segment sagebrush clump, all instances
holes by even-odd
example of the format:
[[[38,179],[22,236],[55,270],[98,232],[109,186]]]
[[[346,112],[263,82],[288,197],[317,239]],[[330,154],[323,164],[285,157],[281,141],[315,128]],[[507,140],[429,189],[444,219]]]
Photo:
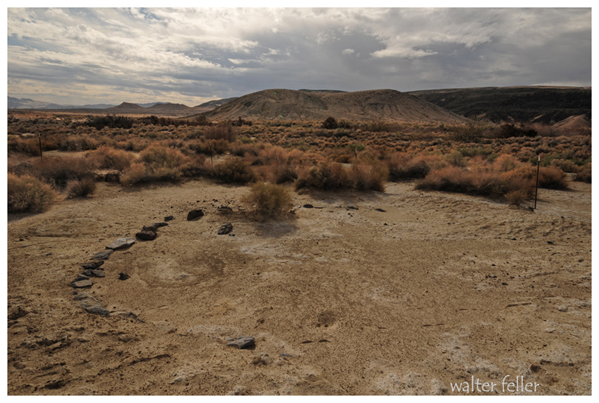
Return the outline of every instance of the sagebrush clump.
[[[250,193],[243,198],[241,201],[250,206],[260,217],[265,218],[279,216],[289,211],[292,206],[292,199],[287,189],[283,186],[264,182],[259,182],[251,185],[250,189]]]
[[[29,212],[36,213],[46,211],[58,198],[58,193],[49,185],[32,176],[28,175],[18,176],[9,172],[8,177],[8,213],[18,213]]]

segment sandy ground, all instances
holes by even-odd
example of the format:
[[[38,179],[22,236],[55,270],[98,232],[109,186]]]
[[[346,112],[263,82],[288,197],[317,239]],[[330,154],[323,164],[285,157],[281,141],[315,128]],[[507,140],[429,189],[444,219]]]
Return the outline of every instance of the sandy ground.
[[[217,185],[206,180],[129,190],[101,182],[93,198],[63,201],[44,214],[8,216],[8,394],[349,394],[465,394],[452,389],[452,384],[475,381],[495,383],[493,391],[474,394],[591,394],[591,185],[575,183],[571,192],[540,190],[539,210],[532,212],[470,196],[414,191],[412,184],[389,184],[386,193],[292,193],[296,207],[311,202],[316,208],[297,208],[294,220],[259,223],[239,212],[239,200],[248,188]],[[127,250],[115,252],[103,266],[106,278],[93,278],[94,285],[87,291],[112,312],[108,318],[84,312],[69,285],[92,255],[117,238],[135,235],[142,226],[163,220],[166,215],[176,216],[154,241],[138,242]],[[226,346],[228,337],[255,336],[256,348],[242,350]],[[502,390],[502,381],[515,382],[518,375],[537,392]],[[202,207],[207,215],[197,221],[185,221],[188,210]],[[220,225],[232,222],[234,236],[217,234]],[[226,216],[216,211],[220,205],[231,205],[235,213]],[[132,276],[127,281],[118,280],[121,271]]]

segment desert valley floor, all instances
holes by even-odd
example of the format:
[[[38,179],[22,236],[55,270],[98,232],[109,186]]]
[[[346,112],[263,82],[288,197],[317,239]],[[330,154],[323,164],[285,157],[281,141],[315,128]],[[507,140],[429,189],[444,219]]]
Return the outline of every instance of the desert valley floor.
[[[538,210],[534,212],[478,197],[413,190],[413,184],[388,184],[385,193],[293,193],[295,218],[259,223],[239,211],[240,199],[249,189],[201,180],[179,184],[126,189],[117,184],[99,183],[93,198],[64,200],[43,214],[8,216],[8,394],[361,394],[459,394],[450,385],[478,379],[500,384],[505,375],[540,384],[535,392],[518,391],[513,394],[591,394],[591,185],[571,182],[572,191],[539,190]],[[175,216],[153,241],[138,241],[127,250],[114,252],[103,266],[106,278],[94,278],[92,288],[78,291],[68,286],[91,256],[119,237],[133,236],[145,225],[161,221],[168,215]],[[84,291],[94,296],[111,312],[109,317],[87,314],[73,298]],[[238,349],[226,345],[228,338],[255,336],[256,349]],[[197,221],[186,221],[187,211],[201,207],[206,215]],[[216,235],[221,224],[233,224],[233,235]],[[229,205],[234,211],[226,215],[216,209]],[[119,281],[121,272],[131,277]],[[492,394],[511,394],[500,389]]]

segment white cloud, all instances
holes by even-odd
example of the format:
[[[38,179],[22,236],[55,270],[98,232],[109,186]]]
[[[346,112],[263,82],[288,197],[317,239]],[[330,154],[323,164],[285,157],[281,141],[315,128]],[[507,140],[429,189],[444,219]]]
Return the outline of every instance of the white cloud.
[[[342,55],[347,56],[352,55],[355,51],[353,49],[348,48],[344,49],[342,52],[341,51]]]

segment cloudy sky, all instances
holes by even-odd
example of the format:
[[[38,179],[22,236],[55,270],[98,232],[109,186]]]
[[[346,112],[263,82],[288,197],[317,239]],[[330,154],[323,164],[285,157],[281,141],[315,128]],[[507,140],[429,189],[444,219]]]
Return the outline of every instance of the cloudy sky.
[[[591,8],[565,9],[531,9],[335,8],[323,9],[295,8],[211,8],[7,8],[7,42],[8,96],[69,104],[169,101],[194,106],[211,99],[238,96],[268,88],[361,90],[389,88],[404,91],[425,89],[546,84],[551,85],[591,86]]]

